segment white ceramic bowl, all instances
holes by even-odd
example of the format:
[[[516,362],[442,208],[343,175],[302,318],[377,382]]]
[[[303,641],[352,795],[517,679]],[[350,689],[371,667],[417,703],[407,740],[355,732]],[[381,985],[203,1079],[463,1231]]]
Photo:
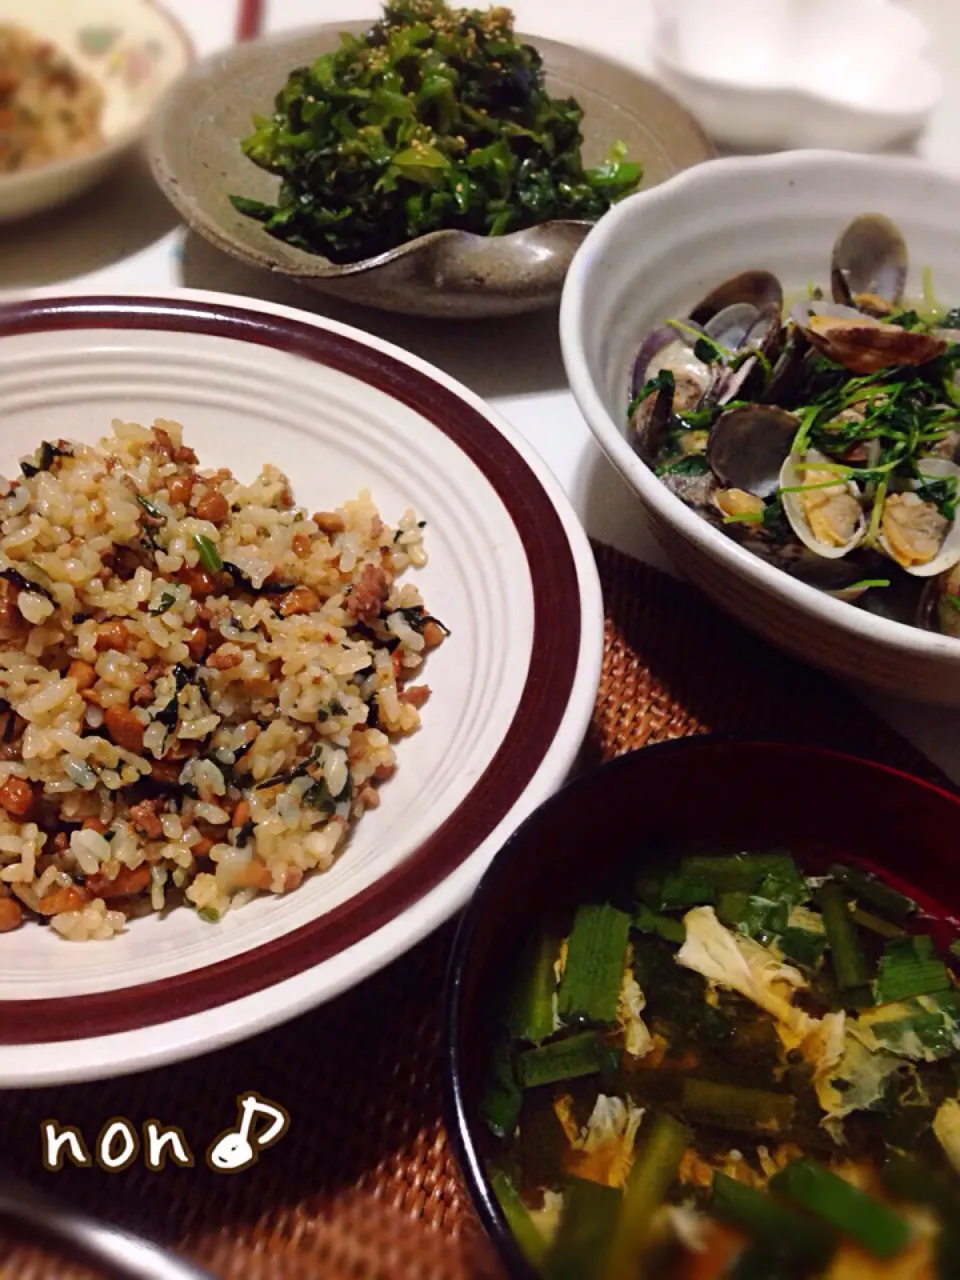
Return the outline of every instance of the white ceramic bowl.
[[[104,92],[103,144],[91,153],[8,175],[0,175],[0,222],[16,219],[54,207],[82,193],[103,177],[141,137],[156,102],[194,59],[193,45],[180,24],[154,0],[0,0],[0,23],[16,23],[62,50],[78,68],[98,82]]]
[[[734,148],[827,147],[848,150],[874,151],[919,130],[940,101],[944,87],[929,55],[930,34],[917,17],[892,0],[724,0],[661,0],[651,46],[654,67],[662,81],[690,108],[710,135]]]
[[[18,459],[45,438],[100,439],[114,416],[141,422],[164,416],[180,420],[203,465],[229,465],[239,477],[251,477],[269,460],[290,475],[297,503],[326,510],[367,486],[388,520],[412,505],[425,521],[429,563],[417,576],[425,598],[453,633],[428,663],[431,697],[420,732],[398,745],[398,769],[332,869],[282,897],[262,897],[209,926],[188,909],[140,919],[111,941],[71,944],[33,923],[0,937],[0,1087],[72,1080],[133,1070],[206,1050],[255,1032],[335,995],[395,957],[463,905],[490,859],[518,823],[563,781],[582,742],[599,683],[604,618],[598,576],[589,544],[561,489],[534,452],[473,395],[437,370],[373,337],[286,308],[214,294],[180,290],[168,299],[39,299],[5,308],[0,318],[0,472],[15,475]]]
[[[827,595],[762,562],[698,516],[670,493],[633,451],[625,432],[630,369],[642,335],[669,316],[683,314],[714,285],[747,268],[767,268],[778,274],[787,290],[804,290],[812,280],[829,284],[829,257],[835,237],[849,219],[862,212],[885,212],[905,233],[912,261],[907,294],[920,295],[922,269],[929,266],[938,299],[960,305],[960,179],[910,159],[848,155],[834,152],[796,152],[764,157],[713,160],[682,174],[657,189],[625,200],[593,229],[570,268],[561,308],[561,337],[566,368],[576,400],[599,443],[647,509],[656,538],[678,569],[735,617],[788,652],[841,676],[914,699],[960,706],[960,641],[876,617]]]

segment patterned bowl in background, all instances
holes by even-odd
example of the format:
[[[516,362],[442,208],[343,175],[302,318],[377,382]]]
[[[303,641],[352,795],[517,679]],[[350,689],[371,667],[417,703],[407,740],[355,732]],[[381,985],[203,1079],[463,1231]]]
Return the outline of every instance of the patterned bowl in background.
[[[103,144],[88,153],[0,177],[0,222],[21,218],[54,207],[90,188],[112,168],[142,135],[156,102],[196,57],[191,41],[177,21],[153,0],[0,0],[0,24],[12,23],[55,45],[78,69],[98,82],[104,93]]]

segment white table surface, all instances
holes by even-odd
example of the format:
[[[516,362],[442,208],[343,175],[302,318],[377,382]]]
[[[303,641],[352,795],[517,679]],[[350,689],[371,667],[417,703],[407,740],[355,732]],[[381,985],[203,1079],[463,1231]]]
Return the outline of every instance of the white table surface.
[[[140,290],[186,286],[268,298],[341,319],[389,339],[434,362],[492,402],[534,445],[565,487],[590,534],[640,558],[667,568],[646,530],[636,502],[597,448],[566,386],[553,313],[490,323],[450,324],[387,315],[337,302],[242,267],[184,229],[139,160],[133,161],[98,190],[54,216],[3,229],[0,239],[0,301],[41,290],[76,293],[134,287]],[[643,71],[652,0],[514,0],[518,24],[525,31],[575,43]],[[943,104],[914,149],[927,158],[960,169],[960,4],[955,0],[901,0],[931,26],[947,89]],[[864,694],[866,700],[960,782],[960,714]],[[191,33],[201,54],[212,52],[233,40],[240,0],[165,0]],[[373,0],[265,0],[267,32],[371,15],[379,6]]]

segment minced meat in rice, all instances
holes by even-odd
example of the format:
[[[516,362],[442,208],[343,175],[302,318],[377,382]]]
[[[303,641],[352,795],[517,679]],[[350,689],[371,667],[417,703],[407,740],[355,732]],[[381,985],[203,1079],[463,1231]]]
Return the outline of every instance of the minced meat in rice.
[[[118,421],[98,449],[66,441],[44,443],[0,502],[0,929],[14,929],[32,912],[69,939],[110,938],[130,916],[186,903],[210,921],[262,891],[283,893],[298,887],[307,872],[330,868],[352,823],[380,801],[376,786],[396,769],[392,739],[415,732],[429,688],[416,682],[426,651],[442,641],[446,629],[428,614],[414,584],[397,582],[407,567],[426,564],[421,523],[408,511],[394,529],[385,526],[366,491],[336,510],[311,516],[294,506],[289,481],[272,465],[246,486],[225,469],[201,472],[176,423],[157,421],[151,430]]]

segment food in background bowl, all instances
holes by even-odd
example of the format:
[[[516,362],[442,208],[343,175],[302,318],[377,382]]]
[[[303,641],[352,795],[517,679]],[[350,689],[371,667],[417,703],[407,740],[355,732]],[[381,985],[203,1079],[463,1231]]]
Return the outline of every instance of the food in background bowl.
[[[237,210],[261,221],[271,235],[336,263],[351,263],[377,255],[430,232],[450,229],[495,237],[554,220],[594,221],[641,182],[641,165],[626,161],[624,145],[614,142],[607,164],[585,170],[581,157],[581,108],[575,99],[553,99],[546,90],[540,54],[515,36],[512,11],[501,6],[487,10],[452,9],[440,0],[399,0],[386,6],[383,18],[363,37],[344,35],[341,49],[293,71],[277,97],[273,116],[255,119],[256,131],[242,143],[245,154],[260,167],[284,179],[276,205],[238,195],[230,197]]]
[[[82,155],[97,148],[102,142],[101,124],[105,97],[97,82],[85,74],[52,44],[15,25],[0,22],[0,174],[9,174]]]
[[[904,302],[908,250],[897,227],[886,217],[870,213],[854,219],[836,239],[831,262],[831,302],[813,285],[807,298],[786,311],[782,283],[768,270],[748,270],[717,286],[683,319],[671,319],[645,337],[635,360],[629,422],[634,447],[672,493],[746,548],[794,576],[876,613],[960,637],[960,525],[957,515],[960,439],[960,309],[946,312],[931,301],[913,308]]]
[[[422,523],[408,510],[394,529],[384,524],[366,490],[339,509],[310,515],[295,506],[288,479],[270,464],[247,486],[225,469],[201,471],[177,424],[158,420],[151,429],[120,422],[98,448],[61,440],[43,443],[0,502],[0,932],[18,928],[26,914],[48,920],[64,938],[110,938],[131,915],[186,904],[212,922],[261,891],[284,893],[298,887],[306,874],[331,867],[353,822],[380,802],[376,785],[396,770],[393,739],[415,732],[430,689],[415,681],[428,650],[441,642],[446,629],[426,612],[416,586],[397,581],[407,568],[426,564]]]
[[[501,1143],[488,1175],[519,1243],[545,1276],[792,1277],[847,1276],[860,1264],[900,1277],[954,1274],[960,1242],[953,1213],[960,1202],[960,1000],[951,949],[939,953],[931,928],[957,951],[953,931],[887,882],[854,866],[829,865],[807,876],[789,852],[643,857],[568,917],[546,921],[518,963],[484,1107],[486,1121]]]

